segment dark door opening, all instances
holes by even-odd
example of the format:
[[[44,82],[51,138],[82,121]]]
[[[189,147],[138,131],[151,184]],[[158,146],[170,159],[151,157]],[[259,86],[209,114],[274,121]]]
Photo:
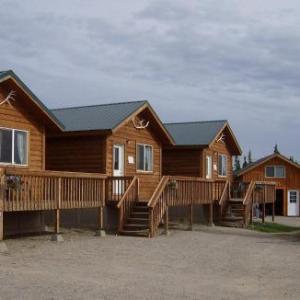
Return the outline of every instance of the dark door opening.
[[[276,193],[275,210],[275,215],[283,216],[283,212],[284,204],[283,206],[284,200],[284,190],[282,189],[276,189]]]

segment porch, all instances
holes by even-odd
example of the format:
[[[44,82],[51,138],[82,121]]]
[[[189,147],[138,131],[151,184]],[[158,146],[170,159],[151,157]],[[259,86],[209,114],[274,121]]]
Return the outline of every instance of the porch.
[[[208,213],[208,224],[212,225],[214,222],[225,226],[227,221],[232,221],[236,224],[240,223],[241,227],[246,227],[252,220],[252,211],[255,204],[263,205],[263,221],[265,216],[265,203],[272,203],[274,212],[275,190],[275,184],[268,182],[233,182],[221,180],[208,180],[195,177],[163,176],[154,191],[150,199],[146,201],[140,201],[140,192],[141,188],[139,177],[135,176],[129,177],[109,177],[102,174],[47,171],[32,171],[9,168],[0,170],[1,187],[0,200],[0,240],[4,239],[3,221],[5,213],[21,212],[48,211],[55,211],[54,233],[60,233],[60,219],[62,210],[93,208],[98,209],[98,222],[97,228],[104,231],[104,208],[109,205],[113,207],[118,216],[118,234],[152,237],[158,234],[160,227],[164,224],[164,231],[168,234],[169,226],[169,210],[174,207],[184,207],[188,213],[189,226],[192,230],[194,222],[194,209],[199,206],[206,206]]]

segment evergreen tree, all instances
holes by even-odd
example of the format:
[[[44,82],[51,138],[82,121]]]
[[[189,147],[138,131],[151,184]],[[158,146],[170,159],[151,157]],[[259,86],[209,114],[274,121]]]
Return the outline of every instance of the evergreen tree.
[[[239,171],[241,168],[240,160],[238,156],[235,156],[234,161],[234,171]]]
[[[247,159],[246,155],[245,157],[244,155],[244,159],[242,167],[245,168],[246,168],[248,164]]]
[[[292,156],[291,155],[289,159],[291,160],[289,161],[295,162],[294,157]]]
[[[280,154],[278,147],[278,144],[275,144],[274,149],[274,153],[279,154]]]
[[[249,150],[248,155],[248,164],[251,164],[253,162],[252,157],[252,152],[253,151]]]

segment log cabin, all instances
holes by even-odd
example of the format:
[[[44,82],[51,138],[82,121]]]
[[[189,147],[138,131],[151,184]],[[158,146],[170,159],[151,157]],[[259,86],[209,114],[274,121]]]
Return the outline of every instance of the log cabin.
[[[264,157],[251,164],[239,171],[236,175],[237,179],[241,181],[245,181],[249,182],[254,180],[259,181],[272,182],[276,182],[276,190],[275,213],[276,215],[289,216],[299,216],[300,206],[299,202],[300,180],[300,165],[292,161],[283,155],[278,153],[274,153]]]
[[[49,172],[46,168],[46,135],[64,132],[64,126],[55,116],[24,83],[13,71],[1,71],[0,76],[0,240],[3,239],[3,235],[36,231],[41,231],[43,226],[41,211],[56,211],[56,231],[59,232],[59,213],[61,208],[68,209],[73,207],[94,207],[103,208],[104,196],[94,193],[89,195],[89,203],[85,197],[79,198],[78,191],[74,190],[72,197],[68,191],[71,183],[78,184],[84,190],[84,183],[90,183],[89,188],[96,188],[103,189],[97,186],[105,180],[105,176],[98,174],[87,174],[60,172]]]
[[[227,121],[218,121],[178,124],[163,124],[151,106],[147,101],[139,101],[49,110],[12,71],[0,72],[0,240],[3,239],[4,228],[9,222],[15,226],[14,231],[22,232],[25,227],[23,220],[31,221],[50,212],[53,216],[55,234],[60,232],[61,212],[93,209],[96,213],[97,227],[101,232],[104,227],[104,211],[111,207],[117,217],[118,234],[139,235],[152,237],[159,232],[159,225],[163,222],[168,233],[168,222],[169,208],[183,206],[189,209],[189,218],[191,227],[194,219],[193,209],[194,205],[209,205],[209,224],[213,221],[213,204],[217,203],[222,208],[226,207],[230,200],[230,187],[229,183],[232,179],[232,155],[240,154],[240,148]],[[251,184],[242,205],[248,205],[254,190]],[[107,214],[106,220],[109,224],[111,216]],[[39,224],[46,224],[43,219]]]
[[[167,123],[165,125],[175,141],[175,145],[164,147],[163,152],[163,175],[179,175],[200,177],[211,180],[219,180],[217,179],[229,180],[233,180],[232,163],[232,157],[241,155],[242,151],[232,130],[227,120],[220,120],[218,121],[190,122],[180,123]]]

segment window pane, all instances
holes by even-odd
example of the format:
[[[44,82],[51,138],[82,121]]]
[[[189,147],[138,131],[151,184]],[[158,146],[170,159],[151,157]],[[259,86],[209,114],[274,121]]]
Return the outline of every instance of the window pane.
[[[27,164],[27,132],[15,131],[14,136],[14,163],[16,164],[20,164],[24,165]]]
[[[0,162],[5,163],[12,163],[12,130],[0,129]]]
[[[138,170],[144,170],[144,146],[142,145],[138,145]]]
[[[221,175],[226,176],[227,174],[227,158],[224,154],[222,157],[223,161],[223,174]]]
[[[152,171],[152,147],[150,146],[145,146],[145,171]]]
[[[226,176],[227,174],[227,159],[226,155],[219,155],[218,166],[218,174],[221,176]]]
[[[218,174],[221,175],[222,175],[222,156],[219,156],[218,163]]]
[[[283,166],[280,166],[276,167],[276,177],[280,178],[284,178],[285,176],[285,168]]]
[[[119,149],[118,147],[114,147],[114,170],[119,170]]]
[[[273,166],[269,166],[267,167],[266,168],[266,177],[274,177],[275,175],[275,171]]]

